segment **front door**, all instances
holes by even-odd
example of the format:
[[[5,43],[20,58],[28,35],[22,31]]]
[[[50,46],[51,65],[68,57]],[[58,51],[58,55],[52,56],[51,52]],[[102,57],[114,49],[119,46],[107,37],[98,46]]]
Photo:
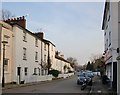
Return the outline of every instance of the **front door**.
[[[113,90],[117,91],[117,62],[113,62],[113,82],[112,87],[113,85]]]
[[[18,80],[18,84],[20,84],[21,80],[21,67],[17,67],[17,72]]]

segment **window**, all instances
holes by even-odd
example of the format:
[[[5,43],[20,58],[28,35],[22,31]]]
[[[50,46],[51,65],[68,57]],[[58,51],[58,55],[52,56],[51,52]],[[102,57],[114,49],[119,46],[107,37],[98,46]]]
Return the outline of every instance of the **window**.
[[[44,69],[42,67],[41,74],[44,75]]]
[[[38,61],[38,52],[35,52],[35,61],[39,62]]]
[[[3,40],[8,42],[7,45],[9,44],[9,38],[11,38],[7,35],[4,35],[4,39]]]
[[[109,47],[111,44],[111,30],[109,33]]]
[[[46,44],[44,42],[44,50],[46,50]]]
[[[26,33],[27,32],[23,31],[23,41],[27,42],[26,39]]]
[[[26,48],[23,48],[23,60],[26,60]]]
[[[39,39],[35,38],[35,46],[38,47],[38,40]]]
[[[106,49],[108,49],[108,38],[106,41]]]
[[[37,75],[37,68],[34,68],[34,75]]]
[[[108,24],[106,27],[107,30],[108,26]]]
[[[46,62],[46,55],[44,55],[44,62]]]
[[[8,71],[8,60],[10,59],[5,58],[4,69],[6,71]]]
[[[110,21],[110,16],[109,14],[108,21]]]
[[[24,68],[25,76],[27,76],[28,72],[27,74],[28,68],[26,67]]]
[[[104,32],[104,36],[106,36],[106,32]]]

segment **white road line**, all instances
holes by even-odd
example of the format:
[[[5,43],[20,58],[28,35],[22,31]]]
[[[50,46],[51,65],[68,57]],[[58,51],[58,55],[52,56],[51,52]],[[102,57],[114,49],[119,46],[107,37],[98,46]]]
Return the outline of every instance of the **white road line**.
[[[103,91],[99,90],[96,92],[100,93]]]

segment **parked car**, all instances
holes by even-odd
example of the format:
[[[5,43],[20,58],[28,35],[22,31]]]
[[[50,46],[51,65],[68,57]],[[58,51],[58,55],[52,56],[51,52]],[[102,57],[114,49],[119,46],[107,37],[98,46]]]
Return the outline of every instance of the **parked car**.
[[[90,85],[91,87],[92,83],[92,78],[90,77],[92,77],[90,73],[85,72],[81,72],[78,74],[77,83],[78,85],[82,85],[84,81],[85,83],[87,80],[87,85]]]
[[[91,71],[86,71],[87,76],[91,78],[95,77],[94,76],[93,72]]]
[[[82,81],[86,81],[87,80],[84,73],[79,73],[78,76],[77,80],[77,84],[80,85],[84,82]]]

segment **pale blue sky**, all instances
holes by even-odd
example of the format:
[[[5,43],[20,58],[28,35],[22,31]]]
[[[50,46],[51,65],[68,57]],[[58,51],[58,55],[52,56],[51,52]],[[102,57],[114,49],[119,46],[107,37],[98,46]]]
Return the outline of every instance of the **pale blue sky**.
[[[65,55],[65,59],[66,58],[71,56],[77,59],[79,64],[85,64],[89,61],[91,56],[98,54],[102,54],[104,49],[104,42],[103,33],[101,29],[102,21],[103,14],[104,4],[103,2],[77,2],[73,3],[67,2],[68,3],[62,2],[64,3],[52,2],[44,2],[46,3],[38,2],[22,2],[24,3],[18,2],[10,2],[12,3],[5,2],[7,3],[3,3],[2,6],[5,9],[7,9],[17,16],[22,16],[28,14],[29,14],[27,17],[27,29],[33,32],[39,32],[41,27],[43,32],[44,30],[45,36],[45,38],[49,40],[55,44],[57,48],[61,53]]]

